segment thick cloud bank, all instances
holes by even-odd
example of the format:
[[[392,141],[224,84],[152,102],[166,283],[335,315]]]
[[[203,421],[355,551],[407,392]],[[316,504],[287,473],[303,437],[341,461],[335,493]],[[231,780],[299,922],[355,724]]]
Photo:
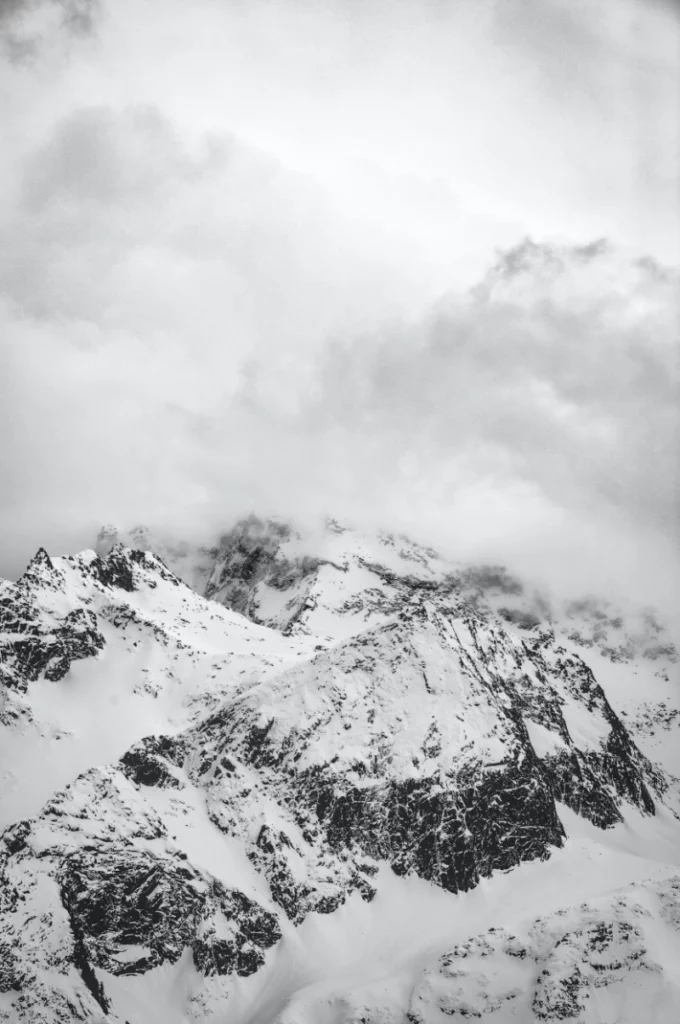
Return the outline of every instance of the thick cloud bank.
[[[15,575],[39,544],[68,548],[89,545],[100,521],[147,522],[200,538],[252,509],[308,517],[328,512],[410,531],[463,556],[508,559],[571,586],[635,587],[661,601],[671,596],[677,562],[679,427],[678,420],[677,127],[678,23],[672,5],[626,3],[461,3],[236,3],[163,4],[163,17],[149,1],[92,4],[54,1],[0,7],[0,129],[6,144],[0,179],[0,394],[2,478],[0,573]]]

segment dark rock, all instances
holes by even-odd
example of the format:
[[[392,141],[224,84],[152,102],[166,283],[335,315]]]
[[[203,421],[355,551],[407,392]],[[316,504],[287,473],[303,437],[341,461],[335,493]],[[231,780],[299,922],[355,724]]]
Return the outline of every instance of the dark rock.
[[[122,758],[120,764],[122,770],[127,777],[139,785],[178,789],[182,787],[182,782],[168,769],[168,763],[177,766],[183,764],[184,748],[181,740],[175,740],[162,736],[145,738],[128,750]]]
[[[70,917],[74,933],[80,937],[87,962],[115,975],[143,973],[165,962],[175,963],[187,946],[192,946],[197,967],[211,973],[249,973],[253,962],[263,963],[264,951],[279,940],[281,934],[275,917],[236,890],[229,890],[218,881],[202,875],[180,858],[160,858],[131,849],[109,851],[101,850],[94,856],[81,853],[68,858],[60,872],[61,897]],[[234,937],[229,946],[215,937],[215,921],[220,917],[235,924]],[[131,947],[144,949],[144,953],[129,957],[125,951]]]
[[[96,614],[89,609],[80,607],[69,612],[55,626],[40,615],[17,593],[14,600],[0,604],[0,630],[13,638],[4,641],[0,677],[7,686],[25,692],[28,684],[42,676],[52,681],[58,681],[67,673],[74,661],[96,656],[105,646],[104,636],[99,632]]]

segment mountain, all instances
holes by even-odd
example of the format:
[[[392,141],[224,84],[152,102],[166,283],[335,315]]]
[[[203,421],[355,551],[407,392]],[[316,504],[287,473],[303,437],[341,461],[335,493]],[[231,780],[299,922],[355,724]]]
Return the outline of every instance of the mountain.
[[[156,555],[116,546],[102,559],[91,550],[66,558],[51,558],[41,549],[17,583],[0,583],[0,721],[4,726],[0,825],[38,810],[56,787],[70,782],[77,773],[100,761],[117,760],[132,742],[151,732],[176,731],[218,704],[222,696],[257,673],[259,678],[313,651],[315,644],[308,638],[287,638],[259,626],[217,603],[207,603],[173,574]]]
[[[498,567],[457,565],[403,537],[362,535],[331,520],[312,536],[284,522],[249,518],[208,547],[171,543],[140,529],[131,538],[105,529],[93,551],[58,559],[40,551],[19,581],[0,590],[3,810],[6,827],[0,842],[0,1020],[16,1022],[144,1022],[217,1021],[288,1024],[482,1020],[676,1021],[680,992],[680,830],[677,653],[660,620],[648,609],[617,609],[594,599],[554,602]]]

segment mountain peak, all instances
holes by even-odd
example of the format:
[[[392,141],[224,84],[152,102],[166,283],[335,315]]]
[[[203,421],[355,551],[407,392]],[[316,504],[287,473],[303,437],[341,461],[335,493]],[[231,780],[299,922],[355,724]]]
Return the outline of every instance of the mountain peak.
[[[41,546],[29,564],[29,568],[33,567],[38,568],[43,566],[51,570],[54,567],[51,559],[45,548]]]
[[[19,581],[25,586],[47,585],[54,586],[58,572],[53,561],[47,552],[44,547],[40,547],[27,566]]]

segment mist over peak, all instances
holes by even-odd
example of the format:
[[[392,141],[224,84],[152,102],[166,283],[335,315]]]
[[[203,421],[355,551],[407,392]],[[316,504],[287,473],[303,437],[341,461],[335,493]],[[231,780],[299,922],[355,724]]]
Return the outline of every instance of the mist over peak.
[[[677,247],[677,123],[675,103],[677,19],[671,6],[606,2],[595,20],[586,5],[549,0],[536,19],[525,5],[366,4],[350,13],[346,5],[200,3],[165,5],[162,32],[151,3],[17,3],[4,7],[1,32],[7,46],[29,39],[32,55],[3,64],[0,125],[6,145],[0,184],[0,317],[4,503],[0,517],[2,573],[16,576],[36,548],[79,550],[111,519],[127,530],[140,521],[200,543],[251,511],[309,519],[329,515],[410,533],[464,558],[521,564],[584,589],[637,587],[670,598],[677,565],[678,460]]]

